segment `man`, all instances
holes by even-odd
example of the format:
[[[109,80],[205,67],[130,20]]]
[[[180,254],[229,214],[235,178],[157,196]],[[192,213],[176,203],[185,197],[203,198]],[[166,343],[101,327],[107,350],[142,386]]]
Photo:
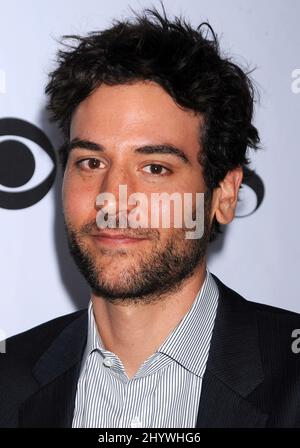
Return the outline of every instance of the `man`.
[[[91,298],[88,309],[55,319],[9,339],[0,361],[0,426],[5,427],[142,427],[146,428],[197,427],[275,427],[300,426],[300,357],[292,348],[292,332],[300,326],[300,317],[295,313],[248,301],[223,284],[205,265],[208,243],[217,236],[219,224],[227,224],[233,220],[244,167],[248,164],[247,147],[258,148],[258,133],[252,122],[254,92],[250,79],[239,67],[220,55],[216,36],[210,41],[206,36],[208,25],[204,23],[196,29],[177,18],[172,22],[154,10],[147,10],[134,21],[117,22],[109,29],[73,39],[78,43],[59,53],[58,67],[52,72],[46,90],[49,97],[49,109],[66,137],[60,153],[64,173],[63,190],[63,207],[70,251],[90,286]],[[141,193],[148,203],[154,194],[192,194],[192,224],[202,219],[197,212],[197,193],[204,193],[203,226],[200,238],[187,238],[188,222],[176,227],[174,219],[182,217],[182,210],[171,215],[170,226],[150,226],[148,218],[169,214],[162,203],[150,210],[145,204],[138,209],[141,226],[124,226],[124,216],[132,223],[136,220],[134,203],[122,201],[120,186],[125,187],[127,195]],[[114,226],[101,226],[106,219],[115,219]]]

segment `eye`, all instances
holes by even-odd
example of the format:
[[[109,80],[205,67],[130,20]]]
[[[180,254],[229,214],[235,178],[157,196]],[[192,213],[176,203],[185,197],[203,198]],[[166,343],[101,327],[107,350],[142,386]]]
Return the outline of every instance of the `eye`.
[[[101,163],[103,163],[102,161],[96,158],[87,158],[77,161],[76,164],[77,166],[86,171],[99,169],[100,168],[104,168],[102,167],[104,166],[100,167]]]
[[[156,175],[165,175],[171,172],[169,169],[159,164],[150,164],[143,167],[148,169],[148,171],[145,171],[149,174]]]
[[[26,121],[15,118],[5,118],[0,120],[0,207],[13,210],[27,208],[39,202],[49,191],[54,181],[56,172],[56,159],[54,150],[50,141],[43,131],[34,125]]]

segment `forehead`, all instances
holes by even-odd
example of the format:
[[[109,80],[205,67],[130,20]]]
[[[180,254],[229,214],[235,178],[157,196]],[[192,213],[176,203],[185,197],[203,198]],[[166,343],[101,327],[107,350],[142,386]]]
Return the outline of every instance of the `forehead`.
[[[115,143],[119,145],[153,143],[162,143],[163,141],[195,149],[195,145],[199,146],[199,134],[202,121],[201,116],[190,110],[184,110],[178,106],[170,95],[159,85],[151,81],[140,81],[133,84],[110,86],[103,84],[99,87],[77,107],[73,114],[71,122],[71,138],[87,138],[105,145]]]

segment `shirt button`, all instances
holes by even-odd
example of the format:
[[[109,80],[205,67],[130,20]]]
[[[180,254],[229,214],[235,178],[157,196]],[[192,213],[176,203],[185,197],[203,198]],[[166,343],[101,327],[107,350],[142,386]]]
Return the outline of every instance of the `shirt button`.
[[[138,417],[134,417],[131,422],[131,428],[140,428],[142,427],[142,423]]]
[[[103,363],[106,367],[112,367],[113,363],[113,361],[109,358],[104,358]]]

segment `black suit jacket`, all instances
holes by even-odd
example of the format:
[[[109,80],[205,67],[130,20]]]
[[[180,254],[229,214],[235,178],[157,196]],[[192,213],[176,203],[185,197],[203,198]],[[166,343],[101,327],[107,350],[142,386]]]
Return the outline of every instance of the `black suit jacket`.
[[[300,315],[292,312],[248,301],[222,283],[215,275],[220,295],[207,366],[204,377],[196,427],[300,427],[300,355],[292,351],[292,331],[300,326]],[[0,427],[71,427],[81,361],[87,337],[87,310],[83,310],[52,320],[6,340],[6,354],[0,354]]]

